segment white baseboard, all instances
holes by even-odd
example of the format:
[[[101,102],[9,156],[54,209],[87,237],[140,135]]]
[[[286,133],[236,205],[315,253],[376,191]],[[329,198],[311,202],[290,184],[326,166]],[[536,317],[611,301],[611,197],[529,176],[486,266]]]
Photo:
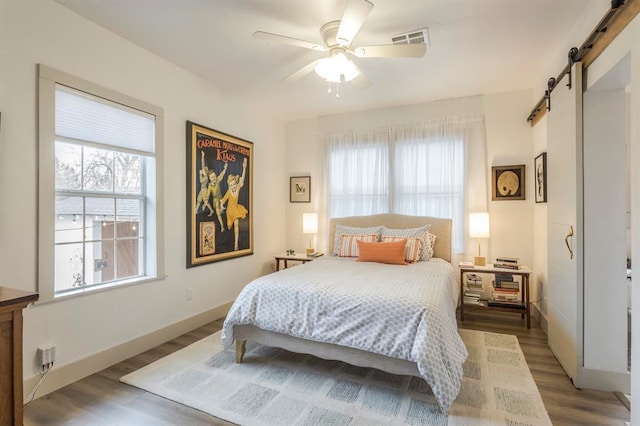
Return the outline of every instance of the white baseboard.
[[[225,316],[233,303],[230,302],[150,333],[133,339],[108,349],[81,359],[72,363],[52,368],[47,374],[34,399],[45,395],[143,352],[184,334],[210,322]],[[37,375],[23,381],[24,398],[27,397],[41,377]]]
[[[612,392],[618,391],[628,394],[632,391],[630,389],[631,383],[631,372],[618,372],[598,370],[586,368],[581,368],[580,381],[580,388]]]
[[[579,374],[580,380],[579,386],[580,388],[604,391],[619,391],[625,393],[630,393],[630,372],[616,372],[590,369],[582,367]],[[542,330],[548,335],[548,323],[546,317],[540,310],[537,304],[531,304],[532,316],[538,319]],[[565,367],[557,356],[556,357],[565,371],[567,371]]]
[[[544,332],[547,336],[548,334],[548,324],[545,316],[541,311],[539,307],[536,303],[532,303],[530,307],[532,317],[536,318],[539,322],[541,328]]]

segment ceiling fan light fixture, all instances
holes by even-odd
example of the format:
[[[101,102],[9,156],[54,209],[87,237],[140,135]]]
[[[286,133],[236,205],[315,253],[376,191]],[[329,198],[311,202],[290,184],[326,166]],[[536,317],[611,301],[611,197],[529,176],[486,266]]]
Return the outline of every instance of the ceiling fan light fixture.
[[[339,83],[352,80],[358,76],[360,72],[353,62],[346,57],[342,52],[327,58],[321,59],[315,67],[316,74],[328,82]]]
[[[342,46],[345,47],[349,47],[350,43],[350,39],[342,38],[336,38],[337,43]]]

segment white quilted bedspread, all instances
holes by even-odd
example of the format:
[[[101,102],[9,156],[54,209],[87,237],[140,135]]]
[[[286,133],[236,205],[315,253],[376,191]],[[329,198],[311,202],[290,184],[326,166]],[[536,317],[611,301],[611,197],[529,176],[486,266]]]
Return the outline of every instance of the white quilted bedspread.
[[[455,314],[459,290],[451,264],[438,258],[405,266],[357,262],[353,259],[327,257],[258,278],[245,287],[228,313],[222,332],[222,341],[226,349],[233,344],[233,325],[250,324],[263,329],[306,339],[336,344],[416,362],[419,371],[431,387],[442,410],[446,412],[457,396],[463,375],[462,366],[467,356],[467,350],[458,333]]]

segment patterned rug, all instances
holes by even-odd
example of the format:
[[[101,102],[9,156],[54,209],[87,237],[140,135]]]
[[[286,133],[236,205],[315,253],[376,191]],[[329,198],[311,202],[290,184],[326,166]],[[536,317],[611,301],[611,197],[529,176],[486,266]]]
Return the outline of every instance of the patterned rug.
[[[434,397],[425,381],[416,377],[392,375],[373,369],[356,367],[337,361],[328,361],[309,355],[291,353],[285,350],[248,343],[244,363],[235,364],[235,348],[223,352],[218,332],[130,374],[122,377],[121,381],[228,421],[243,425],[400,425],[547,425],[551,423],[517,340],[516,336],[465,330],[459,331],[470,353],[464,368],[464,379],[461,391],[447,417],[439,412]]]

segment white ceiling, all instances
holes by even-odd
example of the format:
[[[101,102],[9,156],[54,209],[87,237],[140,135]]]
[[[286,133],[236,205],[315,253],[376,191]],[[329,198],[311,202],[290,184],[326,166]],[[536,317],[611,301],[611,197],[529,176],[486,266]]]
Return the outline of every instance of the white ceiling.
[[[313,73],[295,82],[280,82],[282,78],[325,54],[289,45],[271,44],[252,39],[251,35],[258,30],[321,43],[319,29],[324,23],[341,18],[346,0],[55,0],[81,15],[214,84],[229,97],[248,99],[269,109],[280,119],[290,120],[448,98],[531,88],[541,77],[546,60],[578,20],[581,13],[595,6],[607,10],[608,0],[371,0],[375,5],[354,41],[355,46],[390,44],[392,36],[428,26],[431,45],[424,58],[361,58],[356,62],[372,83],[367,89],[359,89],[348,83],[341,84],[339,100],[327,93],[327,84]]]

